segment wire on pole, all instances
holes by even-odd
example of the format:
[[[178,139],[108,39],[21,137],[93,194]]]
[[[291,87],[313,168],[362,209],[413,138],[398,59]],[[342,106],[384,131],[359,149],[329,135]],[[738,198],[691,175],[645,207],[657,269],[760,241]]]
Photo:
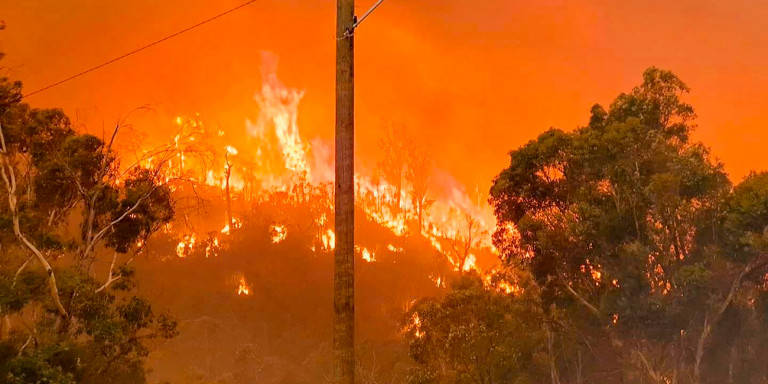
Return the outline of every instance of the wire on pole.
[[[363,16],[356,21],[352,28],[353,30],[357,28],[363,21],[379,7],[385,0],[378,0]]]

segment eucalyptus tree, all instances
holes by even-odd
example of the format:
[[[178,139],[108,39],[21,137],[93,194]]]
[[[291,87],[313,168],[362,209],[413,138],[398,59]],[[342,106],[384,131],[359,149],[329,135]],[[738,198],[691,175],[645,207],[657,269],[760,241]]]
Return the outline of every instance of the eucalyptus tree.
[[[765,377],[765,368],[749,358],[748,348],[740,348],[738,338],[726,343],[731,354],[723,357],[712,337],[740,334],[748,322],[723,324],[723,319],[732,316],[751,320],[750,326],[763,329],[762,300],[765,290],[759,286],[768,261],[763,247],[768,216],[768,196],[764,175],[754,175],[734,188],[719,162],[713,160],[707,147],[690,139],[696,113],[683,97],[690,90],[674,73],[650,67],[643,75],[643,82],[630,92],[619,95],[607,109],[597,104],[592,109],[588,125],[571,132],[552,129],[510,153],[510,165],[495,178],[490,199],[502,229],[493,237],[506,263],[525,266],[542,290],[541,305],[562,335],[577,333],[582,341],[577,348],[588,358],[575,362],[576,351],[562,354],[559,364],[564,376],[575,377],[586,369],[591,375],[587,382],[720,382],[724,366],[731,366],[730,382],[749,382],[734,377]],[[519,237],[504,236],[511,226],[519,232]]]

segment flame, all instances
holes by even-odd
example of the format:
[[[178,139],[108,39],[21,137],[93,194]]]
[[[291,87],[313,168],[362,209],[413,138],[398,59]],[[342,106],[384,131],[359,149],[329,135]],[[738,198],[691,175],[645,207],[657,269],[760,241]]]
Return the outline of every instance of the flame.
[[[500,293],[507,294],[507,295],[520,293],[524,290],[514,281],[511,282],[506,279],[510,277],[496,270],[492,270],[483,275],[483,285],[488,290],[493,290]]]
[[[587,259],[584,264],[580,265],[580,269],[582,273],[589,274],[596,286],[600,286],[602,282],[602,272],[600,271],[601,265],[592,265],[589,259]],[[612,283],[618,287],[618,281]]]
[[[270,128],[275,137],[282,156],[282,162],[285,169],[294,173],[307,175],[310,171],[307,158],[308,147],[300,137],[297,120],[298,114],[298,106],[304,95],[303,91],[287,88],[278,79],[276,73],[277,60],[265,54],[263,62],[262,75],[263,79],[261,92],[254,97],[260,109],[260,113],[257,122],[247,121],[247,129],[252,137],[259,139],[260,143],[259,149],[270,149],[269,138]],[[261,158],[262,162],[270,160]]]
[[[333,230],[329,229],[326,230],[326,231],[322,233],[321,238],[322,249],[326,251],[330,251],[335,249],[335,234]]]
[[[396,247],[396,246],[392,244],[388,244],[387,247],[388,250],[394,253],[403,253],[404,251],[405,250],[401,247]]]
[[[220,231],[220,233],[227,235],[229,235],[232,229],[229,224],[228,222]],[[242,227],[242,223],[239,219],[235,218],[232,219],[234,229],[238,229]]]
[[[272,243],[277,244],[281,242],[286,239],[287,235],[287,228],[282,225],[270,225],[270,235]]]
[[[421,320],[418,313],[414,313],[411,318],[411,322],[406,327],[405,331],[413,331],[414,336],[417,338],[422,338],[425,336],[425,332],[421,328]]]
[[[245,276],[244,275],[240,278],[239,282],[237,295],[250,295],[250,293],[251,289],[246,280]]]
[[[430,278],[435,284],[438,288],[443,288],[446,286],[445,283],[443,276],[439,276],[435,277],[434,275],[430,275]]]
[[[474,269],[477,269],[476,262],[476,258],[473,254],[469,254],[464,261],[462,268],[464,272],[467,272]]]
[[[375,256],[375,252],[363,247],[361,247],[355,246],[356,251],[360,253],[362,257],[363,260],[370,263],[370,262],[374,262],[376,261]]]
[[[171,144],[175,154],[166,160],[158,156],[146,158],[141,164],[148,168],[161,167],[163,177],[168,180],[183,176],[212,187],[220,188],[224,196],[226,176],[229,175],[229,194],[239,207],[241,203],[264,201],[278,193],[286,193],[297,203],[307,202],[310,197],[303,187],[324,189],[332,174],[332,143],[321,139],[309,141],[302,137],[298,123],[298,107],[304,95],[303,91],[286,87],[276,76],[276,60],[265,56],[261,90],[254,96],[259,108],[257,118],[244,124],[250,140],[233,142],[224,131],[208,129],[198,116],[178,116],[173,120],[180,131]],[[430,203],[419,216],[415,200],[411,198],[413,185],[406,183],[399,189],[370,172],[363,170],[355,175],[356,190],[355,203],[366,219],[387,228],[395,237],[421,236],[458,272],[480,271],[477,257],[492,252],[501,253],[490,244],[495,218],[484,197],[474,198],[449,176],[439,182],[440,190],[430,190]],[[205,257],[214,257],[227,243],[226,237],[243,224],[235,218],[231,229],[228,223],[217,233],[197,236],[203,240],[196,243],[195,235],[188,235],[181,239],[176,250],[178,257],[188,257],[194,247],[205,248]],[[310,247],[314,252],[325,253],[335,250],[336,241],[332,223],[324,212],[333,211],[333,198],[321,201],[315,221],[315,239]],[[287,236],[287,227],[281,224],[269,226],[270,241],[274,244],[284,242]],[[375,249],[359,248],[362,259],[368,262],[376,261]],[[598,265],[588,271],[594,280],[599,281],[602,277]],[[387,251],[395,253],[406,253],[402,247],[387,243]],[[203,158],[198,154],[204,143],[206,152],[210,146],[211,157]],[[518,288],[510,282],[508,287],[500,283],[503,291],[513,292]],[[437,286],[445,286],[445,275],[435,278]],[[333,197],[332,184],[328,194]],[[467,228],[469,217],[473,226]],[[228,158],[237,155],[235,162]],[[467,249],[459,253],[455,249]]]
[[[205,252],[205,257],[207,258],[212,257],[218,255],[218,251],[220,250],[220,246],[219,239],[218,237],[214,235],[213,239],[211,241],[207,246]]]
[[[503,291],[504,293],[509,294],[516,293],[520,291],[520,287],[516,284],[512,284],[506,281],[502,281],[498,283],[498,285],[499,289]]]
[[[195,234],[189,234],[184,236],[178,244],[176,248],[176,253],[178,257],[182,258],[186,258],[188,254],[193,248],[196,242],[196,238]]]

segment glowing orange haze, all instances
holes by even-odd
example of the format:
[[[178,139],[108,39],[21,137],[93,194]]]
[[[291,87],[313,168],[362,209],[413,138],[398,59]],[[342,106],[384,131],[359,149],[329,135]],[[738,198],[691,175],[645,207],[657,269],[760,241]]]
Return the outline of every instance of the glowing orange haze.
[[[439,168],[449,171],[468,187],[486,190],[492,177],[507,163],[506,152],[551,126],[570,129],[586,122],[588,109],[595,102],[608,103],[618,93],[638,84],[643,68],[654,65],[675,71],[694,89],[690,99],[699,113],[697,137],[711,146],[736,181],[752,169],[768,169],[768,158],[761,156],[767,139],[765,106],[768,99],[768,48],[768,6],[761,0],[585,1],[439,0],[388,0],[357,34],[357,109],[358,151],[365,166],[379,158],[376,145],[384,123],[402,124],[431,150]],[[287,86],[307,90],[299,111],[299,125],[305,138],[333,136],[334,48],[334,0],[264,0],[166,43],[28,100],[35,106],[60,106],[93,132],[138,106],[150,103],[156,111],[130,119],[139,130],[171,132],[174,116],[200,114],[201,118],[234,135],[245,135],[245,121],[259,114],[253,94],[260,89],[260,51],[270,51],[280,58],[279,77]],[[30,91],[179,30],[243,1],[141,0],[126,2],[87,0],[25,0],[0,2],[0,17],[8,26],[0,35],[7,71]],[[364,12],[374,0],[358,1],[359,13]]]

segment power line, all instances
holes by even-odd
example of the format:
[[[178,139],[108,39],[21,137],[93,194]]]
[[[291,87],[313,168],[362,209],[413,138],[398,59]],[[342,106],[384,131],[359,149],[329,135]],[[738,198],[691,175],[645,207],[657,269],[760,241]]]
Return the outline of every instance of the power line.
[[[354,23],[353,29],[355,29],[372,13],[385,1],[383,0],[378,0],[361,18]]]
[[[25,98],[29,97],[67,82],[108,65],[132,55],[184,33],[238,10],[253,3],[258,0],[250,0],[242,4],[207,19],[189,27],[158,40],[96,66],[66,78],[57,82],[24,95]]]

